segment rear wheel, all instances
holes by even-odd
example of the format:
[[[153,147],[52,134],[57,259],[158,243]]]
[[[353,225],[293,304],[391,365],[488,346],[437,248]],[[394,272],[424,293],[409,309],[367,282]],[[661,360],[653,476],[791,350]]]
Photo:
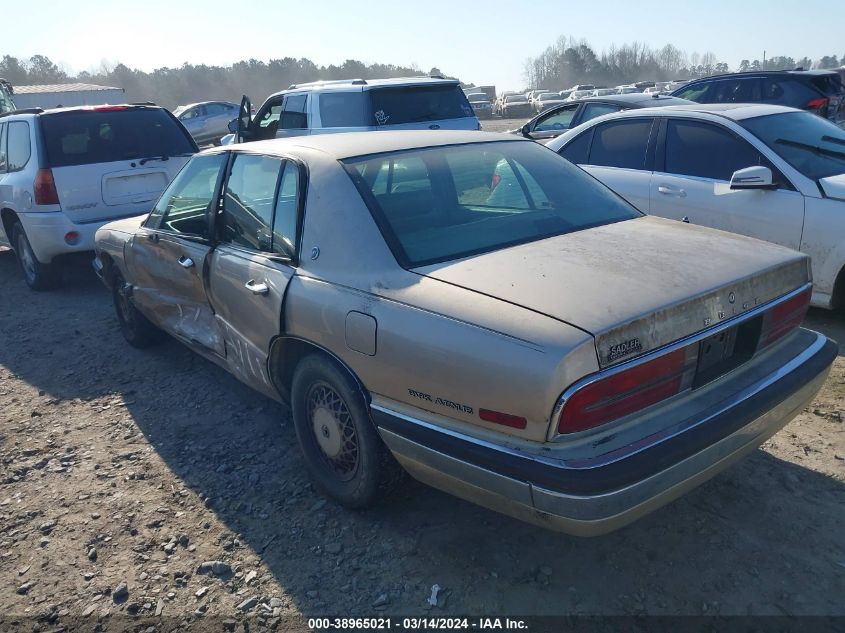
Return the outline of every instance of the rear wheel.
[[[23,273],[25,281],[30,288],[37,291],[47,290],[55,286],[55,270],[51,264],[43,264],[37,258],[31,246],[24,230],[20,222],[16,222],[12,229],[12,242],[17,260]]]
[[[163,337],[163,333],[150,322],[134,305],[131,300],[128,292],[129,288],[122,275],[118,271],[113,279],[112,286],[113,301],[120,326],[121,332],[128,343],[137,348],[146,348],[158,343]]]
[[[371,505],[391,491],[403,477],[404,472],[380,439],[368,413],[366,402],[352,378],[333,361],[322,355],[310,355],[298,363],[294,374],[292,388],[292,410],[295,429],[308,471],[316,482],[329,496],[348,508],[363,508]]]

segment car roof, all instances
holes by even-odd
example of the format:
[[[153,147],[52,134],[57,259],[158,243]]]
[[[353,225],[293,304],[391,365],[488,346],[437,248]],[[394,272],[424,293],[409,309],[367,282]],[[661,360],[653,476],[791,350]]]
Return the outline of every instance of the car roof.
[[[700,78],[690,81],[687,85],[694,83],[699,83],[714,80],[730,79],[747,77],[770,76],[780,76],[789,75],[798,77],[805,76],[810,76],[837,75],[836,70],[830,69],[815,69],[811,70],[768,70],[750,71],[738,73],[728,73]]]
[[[201,105],[214,104],[218,104],[218,103],[237,107],[237,104],[229,101],[223,100],[209,100],[207,101],[199,102],[176,106],[178,107],[174,109],[180,109],[178,108],[187,109]]]
[[[647,94],[638,92],[636,93],[618,94],[614,94],[602,96],[596,96],[583,99],[580,101],[587,102],[594,101],[607,102],[611,102],[625,105],[654,104],[664,100],[683,101],[687,101],[679,98],[666,95]],[[695,102],[689,101],[690,105]]]
[[[458,130],[403,130],[399,131],[382,131],[323,134],[273,139],[225,146],[208,150],[203,153],[215,153],[221,151],[231,151],[283,156],[300,149],[316,150],[338,160],[360,156],[413,149],[485,142],[535,142],[528,139],[513,135],[489,132]]]
[[[364,91],[374,88],[389,86],[412,86],[446,84],[459,85],[459,81],[454,79],[447,79],[440,77],[421,76],[417,77],[402,77],[379,79],[346,79],[340,80],[318,81],[308,83],[294,84],[285,89],[272,94],[267,99],[289,93],[302,91],[311,92],[347,91],[351,89]]]
[[[785,106],[763,104],[747,103],[697,104],[693,103],[689,105],[668,106],[660,108],[645,108],[616,114],[620,116],[630,115],[639,116],[654,114],[664,115],[668,112],[682,112],[711,114],[738,121],[750,118],[799,111]]]
[[[0,116],[5,118],[15,116],[28,115],[30,118],[38,116],[72,112],[78,111],[85,112],[103,111],[121,109],[163,109],[162,107],[152,103],[135,103],[127,104],[118,104],[83,105],[44,109],[40,108],[29,108],[16,110],[6,113],[0,114]]]

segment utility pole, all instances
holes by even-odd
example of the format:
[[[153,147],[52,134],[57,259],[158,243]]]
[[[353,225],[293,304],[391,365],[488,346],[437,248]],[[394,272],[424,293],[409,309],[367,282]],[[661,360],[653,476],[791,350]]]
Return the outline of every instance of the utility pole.
[[[764,49],[763,54],[763,60],[762,69],[765,70],[766,66],[766,52]]]

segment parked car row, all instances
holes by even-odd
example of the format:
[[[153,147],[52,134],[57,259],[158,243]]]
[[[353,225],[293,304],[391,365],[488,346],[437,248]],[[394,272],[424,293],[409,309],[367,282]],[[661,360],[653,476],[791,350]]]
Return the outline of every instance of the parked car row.
[[[637,194],[616,193],[583,170],[603,169],[655,180],[657,194],[680,200],[692,186],[668,181],[675,161],[742,164],[720,195],[767,195],[783,183],[785,192],[812,198],[811,181],[820,188],[803,221],[817,224],[843,200],[838,128],[818,117],[784,108],[754,116],[720,106],[707,116],[737,135],[734,125],[761,140],[756,151],[770,162],[744,165],[752,156],[712,141],[693,152],[697,131],[684,130],[706,106],[671,106],[676,98],[611,94],[557,107],[582,124],[544,146],[524,137],[539,134],[538,125],[511,135],[479,132],[477,116],[456,81],[415,79],[304,83],[270,96],[252,117],[250,99],[243,98],[227,144],[200,152],[179,119],[155,106],[114,106],[17,113],[0,117],[0,207],[24,274],[40,254],[90,249],[93,230],[96,271],[109,290],[122,336],[134,347],[148,347],[169,334],[264,395],[289,404],[306,469],[325,494],[349,508],[369,507],[396,485],[403,471],[447,492],[539,525],[588,536],[613,530],[672,500],[756,448],[805,407],[821,386],[838,351],[837,344],[800,326],[809,304],[824,298],[825,288],[813,292],[810,257],[792,248],[702,226],[693,210],[687,223],[644,214]],[[526,95],[506,95],[500,107],[531,110]],[[782,120],[755,126],[760,116],[811,118]],[[60,245],[56,252],[32,247],[43,242]],[[598,119],[591,106],[605,105]]]

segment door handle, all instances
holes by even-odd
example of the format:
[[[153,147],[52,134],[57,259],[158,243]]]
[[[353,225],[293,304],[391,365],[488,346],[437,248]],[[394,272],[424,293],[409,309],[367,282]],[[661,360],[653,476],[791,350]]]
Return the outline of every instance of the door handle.
[[[685,190],[664,185],[659,185],[657,189],[660,194],[666,195],[670,195],[680,197],[686,197],[686,194]]]
[[[256,295],[267,295],[269,292],[269,287],[264,283],[256,283],[255,280],[250,280],[245,283],[245,288],[251,292]]]
[[[181,256],[177,262],[184,268],[188,269],[194,266],[193,260],[189,257]]]

